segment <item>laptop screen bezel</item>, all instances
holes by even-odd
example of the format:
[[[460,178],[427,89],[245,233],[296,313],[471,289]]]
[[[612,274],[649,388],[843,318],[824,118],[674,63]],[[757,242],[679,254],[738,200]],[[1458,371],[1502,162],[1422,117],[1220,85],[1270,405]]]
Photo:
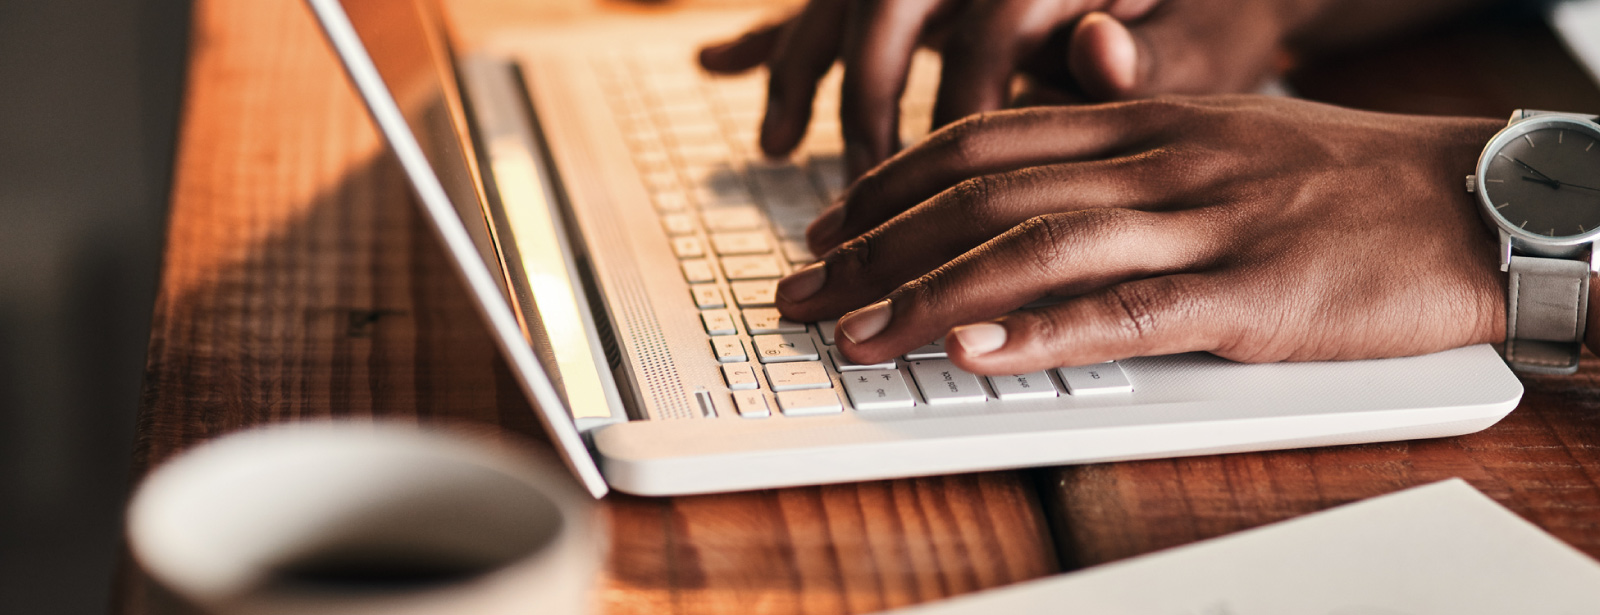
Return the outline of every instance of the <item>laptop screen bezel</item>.
[[[443,103],[450,116],[460,154],[429,157],[416,137],[412,120],[405,115],[342,4],[353,0],[307,0],[369,113],[406,173],[425,218],[445,249],[450,261],[467,287],[469,298],[488,326],[492,336],[566,465],[595,497],[602,497],[609,489],[574,424],[566,404],[525,336],[527,332],[510,304],[510,294],[489,266],[499,264],[489,260],[480,242],[474,242],[468,223],[488,225],[487,219],[464,221],[459,211],[489,212],[472,140],[466,132],[466,113],[461,102],[459,82],[442,30],[438,9],[427,0],[385,1],[385,6],[394,11],[414,11],[417,22],[423,25],[420,44],[427,45]],[[444,173],[464,173],[475,185],[476,208],[463,209],[453,202],[431,160],[462,165]]]

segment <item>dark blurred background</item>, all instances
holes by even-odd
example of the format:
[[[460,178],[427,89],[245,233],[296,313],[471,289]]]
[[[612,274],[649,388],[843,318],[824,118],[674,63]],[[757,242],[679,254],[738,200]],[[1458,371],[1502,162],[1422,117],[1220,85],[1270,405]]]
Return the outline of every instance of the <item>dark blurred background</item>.
[[[159,263],[187,40],[189,3],[184,0],[0,0],[0,613],[33,615],[105,613],[120,541],[120,511],[125,492],[148,326]]]

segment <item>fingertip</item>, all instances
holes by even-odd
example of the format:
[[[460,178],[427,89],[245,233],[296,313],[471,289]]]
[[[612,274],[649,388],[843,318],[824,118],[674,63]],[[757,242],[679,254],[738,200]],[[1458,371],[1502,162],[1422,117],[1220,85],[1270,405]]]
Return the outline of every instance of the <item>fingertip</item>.
[[[790,118],[780,97],[772,96],[768,99],[760,130],[759,145],[764,155],[775,161],[786,159],[798,143],[797,130],[793,127],[794,121]]]
[[[729,57],[731,49],[734,45],[733,41],[704,46],[698,51],[697,60],[700,66],[705,70],[716,73],[723,73],[733,71]]]
[[[1000,350],[1006,345],[1008,336],[1006,328],[998,322],[984,322],[953,328],[949,334],[948,343],[952,346],[951,350],[972,357],[985,356]]]
[[[1085,16],[1075,30],[1069,48],[1068,65],[1074,77],[1085,91],[1100,99],[1112,100],[1125,98],[1137,92],[1139,77],[1139,50],[1131,32],[1123,23],[1107,13],[1095,12]]]

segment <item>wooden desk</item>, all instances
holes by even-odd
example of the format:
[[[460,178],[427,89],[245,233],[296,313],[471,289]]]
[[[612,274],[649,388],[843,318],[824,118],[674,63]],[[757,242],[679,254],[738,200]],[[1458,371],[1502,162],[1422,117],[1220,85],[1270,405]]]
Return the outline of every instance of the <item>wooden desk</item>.
[[[306,11],[294,1],[201,0],[196,7],[191,60],[162,286],[156,309],[138,432],[134,479],[188,446],[251,425],[329,416],[477,423],[507,433],[538,437],[538,427],[424,226],[413,213],[406,187]],[[871,611],[998,586],[1223,534],[1456,475],[1587,553],[1600,557],[1600,366],[1591,358],[1577,377],[1530,380],[1522,407],[1488,432],[1454,439],[1060,468],[666,499],[613,495],[604,502],[615,542],[598,598],[608,613],[830,613]],[[1304,69],[1293,82],[1305,95],[1372,108],[1504,116],[1515,106],[1600,111],[1600,94],[1581,77],[1541,26],[1476,20],[1408,42]],[[590,5],[516,0],[459,1],[452,8],[467,41],[516,19],[585,14]],[[149,581],[131,564],[119,582],[117,611],[152,612]]]

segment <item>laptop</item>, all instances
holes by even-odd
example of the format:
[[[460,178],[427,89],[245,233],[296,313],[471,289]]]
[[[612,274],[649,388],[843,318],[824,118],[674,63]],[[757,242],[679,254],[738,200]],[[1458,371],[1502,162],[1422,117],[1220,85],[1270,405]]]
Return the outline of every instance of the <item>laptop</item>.
[[[1487,428],[1515,408],[1523,388],[1490,345],[1466,347],[1426,356],[1367,361],[1245,365],[1202,354],[1148,357],[999,377],[968,374],[948,362],[938,341],[883,365],[853,365],[835,349],[833,323],[790,323],[772,308],[775,281],[813,258],[799,240],[807,222],[846,187],[840,160],[837,73],[822,83],[810,135],[790,162],[766,161],[754,144],[765,92],[762,75],[716,79],[695,68],[697,45],[739,31],[763,16],[741,11],[588,19],[510,34],[463,58],[453,57],[438,8],[431,0],[307,0],[411,182],[419,203],[542,423],[573,473],[598,498],[613,489],[644,496],[707,493],[1015,468],[1453,436]],[[925,135],[937,74],[936,57],[917,58],[904,106],[906,142]]]

